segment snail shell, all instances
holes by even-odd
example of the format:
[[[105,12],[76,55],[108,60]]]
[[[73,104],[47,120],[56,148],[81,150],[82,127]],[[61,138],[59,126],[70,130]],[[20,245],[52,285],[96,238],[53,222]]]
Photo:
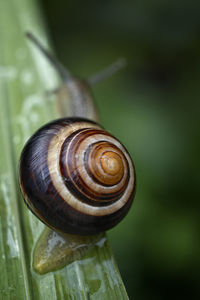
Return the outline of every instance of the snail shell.
[[[87,119],[77,118],[64,118],[53,121],[44,126],[35,133],[26,144],[21,155],[19,172],[20,176],[20,184],[23,196],[28,207],[40,220],[53,229],[60,232],[66,233],[86,235],[102,232],[113,227],[125,216],[129,209],[133,200],[135,188],[135,173],[133,164],[128,153],[118,140],[109,133],[105,131],[96,123]]]

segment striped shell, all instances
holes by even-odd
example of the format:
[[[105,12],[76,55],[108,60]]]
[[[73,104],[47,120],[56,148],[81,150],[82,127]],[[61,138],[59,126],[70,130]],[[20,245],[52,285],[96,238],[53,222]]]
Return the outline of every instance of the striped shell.
[[[133,200],[135,185],[135,174],[134,167],[128,153],[119,141],[110,134],[102,129],[97,123],[85,119],[75,118],[64,118],[52,122],[39,129],[30,139],[25,146],[21,155],[20,164],[20,185],[25,202],[31,211],[42,221],[50,227],[58,231],[76,234],[81,234],[86,235],[101,232],[113,227],[125,216],[129,209]]]

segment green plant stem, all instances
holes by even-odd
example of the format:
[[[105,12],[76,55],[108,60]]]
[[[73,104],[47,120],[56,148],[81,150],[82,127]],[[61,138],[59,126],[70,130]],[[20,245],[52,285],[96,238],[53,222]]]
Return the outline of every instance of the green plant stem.
[[[26,141],[37,128],[53,118],[58,117],[55,108],[55,103],[45,96],[45,91],[57,87],[58,81],[55,72],[46,60],[25,38],[24,31],[31,31],[46,43],[45,27],[36,0],[2,0],[0,4],[0,111],[0,242],[0,299],[111,299],[127,299],[127,295],[111,250],[108,241],[90,251],[87,256],[72,263],[60,270],[43,275],[36,274],[32,269],[32,255],[35,244],[44,227],[42,223],[28,211],[19,192],[18,179],[18,162],[20,153]]]

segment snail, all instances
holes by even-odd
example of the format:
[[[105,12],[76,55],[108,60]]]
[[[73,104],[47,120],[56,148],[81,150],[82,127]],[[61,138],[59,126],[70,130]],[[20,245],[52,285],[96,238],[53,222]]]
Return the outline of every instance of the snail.
[[[65,110],[64,103],[73,114],[69,117],[64,117],[50,122],[36,131],[26,144],[21,154],[19,168],[19,179],[21,191],[26,204],[35,216],[53,230],[45,233],[37,248],[36,261],[47,244],[48,240],[54,238],[56,234],[69,242],[69,238],[77,241],[79,236],[82,244],[94,234],[94,237],[113,227],[121,221],[127,213],[133,201],[135,190],[135,169],[132,161],[125,147],[115,137],[105,130],[96,122],[97,115],[89,85],[114,71],[120,67],[121,62],[117,62],[101,74],[94,77],[87,81],[75,78],[44,48],[32,34],[28,33],[28,37],[47,57],[57,69],[64,83],[57,92],[61,110]],[[59,266],[61,258],[58,258],[59,263],[55,265],[55,270]],[[55,257],[55,247],[52,253]],[[46,270],[39,272],[45,274]],[[61,265],[66,263],[62,261]],[[50,266],[50,270],[54,268]]]

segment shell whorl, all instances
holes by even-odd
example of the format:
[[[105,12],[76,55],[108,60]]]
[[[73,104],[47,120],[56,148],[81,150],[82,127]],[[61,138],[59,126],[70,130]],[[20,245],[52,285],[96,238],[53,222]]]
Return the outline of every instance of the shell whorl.
[[[135,174],[133,165],[128,153],[118,140],[104,130],[97,123],[83,119],[76,118],[74,119],[61,119],[50,123],[43,127],[29,140],[22,153],[20,167],[20,182],[25,201],[34,214],[38,216],[42,221],[51,227],[63,232],[85,234],[100,232],[112,227],[122,219],[127,212],[132,202],[135,186]]]

